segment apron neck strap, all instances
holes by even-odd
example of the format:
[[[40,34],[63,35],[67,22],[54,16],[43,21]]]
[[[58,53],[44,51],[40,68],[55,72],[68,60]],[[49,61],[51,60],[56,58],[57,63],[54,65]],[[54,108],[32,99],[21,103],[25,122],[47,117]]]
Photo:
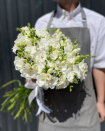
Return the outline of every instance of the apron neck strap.
[[[87,20],[86,15],[83,8],[81,7],[82,20],[83,26],[84,27],[88,28],[87,27]]]
[[[51,23],[53,20],[53,18],[56,12],[56,10],[52,12],[50,18],[48,22],[47,28],[50,28]]]
[[[86,15],[83,8],[81,7],[82,20],[83,26],[83,27],[87,28],[87,20],[86,22],[87,18],[86,20]],[[48,23],[47,28],[50,28],[51,24],[51,23],[53,20],[53,18],[56,12],[56,10],[52,12]]]

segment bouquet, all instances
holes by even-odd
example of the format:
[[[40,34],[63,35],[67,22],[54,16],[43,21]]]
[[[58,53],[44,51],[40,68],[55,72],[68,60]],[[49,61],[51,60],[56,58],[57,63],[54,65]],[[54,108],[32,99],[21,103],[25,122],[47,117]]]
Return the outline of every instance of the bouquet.
[[[41,87],[45,89],[51,88],[52,89],[57,88],[55,89],[60,89],[65,88],[70,84],[74,83],[78,83],[78,80],[84,80],[86,76],[86,72],[88,71],[88,67],[86,63],[84,63],[84,59],[86,59],[91,56],[88,55],[86,56],[79,54],[80,48],[76,48],[79,46],[77,45],[75,40],[74,44],[72,43],[70,39],[63,34],[60,30],[61,29],[56,29],[54,30],[54,34],[50,35],[49,30],[43,29],[31,29],[29,25],[28,27],[23,27],[17,30],[21,31],[18,36],[13,47],[13,52],[17,54],[17,56],[15,56],[15,62],[14,60],[15,69],[20,71],[21,75],[21,77],[23,77],[29,80],[32,79],[37,79],[36,83]]]
[[[15,68],[17,70],[20,72],[21,76],[29,80],[34,79],[36,79],[36,83],[29,82],[24,86],[20,88],[18,88],[13,91],[12,90],[13,95],[11,95],[12,99],[16,97],[14,96],[19,96],[18,101],[22,96],[21,91],[23,87],[25,92],[26,90],[27,92],[26,96],[23,92],[26,97],[26,102],[29,100],[29,104],[30,104],[28,108],[33,105],[32,102],[35,97],[36,97],[37,104],[39,105],[39,109],[37,113],[37,116],[42,111],[47,112],[45,113],[50,113],[51,110],[44,105],[44,102],[42,98],[43,93],[43,89],[47,90],[48,89],[63,89],[70,85],[70,92],[72,91],[73,83],[77,83],[78,85],[78,81],[82,81],[86,78],[88,69],[88,67],[84,60],[95,56],[85,55],[85,56],[80,54],[80,48],[78,48],[77,39],[74,39],[74,43],[67,37],[62,33],[60,29],[54,28],[56,29],[36,29],[36,30],[30,27],[29,23],[27,27],[17,28],[18,31],[20,31],[14,43],[15,43],[12,49],[15,54],[16,54],[14,62]],[[15,118],[17,117],[24,112],[26,103],[24,105],[24,101],[23,104],[21,103],[22,108],[18,114]],[[17,99],[11,100],[14,105],[10,108],[8,109],[12,109],[15,105]],[[8,98],[11,93],[7,94],[9,95],[4,95]],[[20,93],[19,91],[17,92],[18,89],[20,89]],[[6,102],[10,100],[8,99],[7,100]],[[23,113],[24,115],[25,117],[25,113]],[[20,86],[22,86],[21,83]],[[1,86],[4,87],[6,86]]]

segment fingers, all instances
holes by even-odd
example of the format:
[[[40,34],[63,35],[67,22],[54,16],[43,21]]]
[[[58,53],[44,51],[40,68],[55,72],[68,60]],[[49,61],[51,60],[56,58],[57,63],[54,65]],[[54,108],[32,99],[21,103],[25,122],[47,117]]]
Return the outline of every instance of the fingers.
[[[36,82],[36,79],[27,80],[26,78],[26,83],[29,82]]]
[[[100,122],[103,122],[105,119],[105,115],[100,113],[100,119],[99,117]]]
[[[97,107],[99,115],[99,121],[102,122],[104,121],[105,115],[105,106],[103,101],[103,103],[99,103],[98,101],[97,106]]]
[[[27,80],[26,78],[26,83],[29,82],[33,81],[31,80]]]
[[[36,79],[32,79],[32,82],[36,82]]]

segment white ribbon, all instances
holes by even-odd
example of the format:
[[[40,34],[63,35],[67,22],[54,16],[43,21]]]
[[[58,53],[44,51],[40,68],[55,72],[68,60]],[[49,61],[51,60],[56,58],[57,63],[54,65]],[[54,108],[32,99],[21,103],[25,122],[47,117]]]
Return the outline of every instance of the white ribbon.
[[[43,88],[38,86],[36,83],[32,82],[27,82],[25,85],[25,87],[29,89],[33,89],[29,96],[28,95],[29,106],[35,97],[36,97],[36,101],[39,107],[38,111],[37,112],[36,117],[38,115],[43,111],[48,114],[51,112],[51,109],[50,109],[44,105],[44,95]]]

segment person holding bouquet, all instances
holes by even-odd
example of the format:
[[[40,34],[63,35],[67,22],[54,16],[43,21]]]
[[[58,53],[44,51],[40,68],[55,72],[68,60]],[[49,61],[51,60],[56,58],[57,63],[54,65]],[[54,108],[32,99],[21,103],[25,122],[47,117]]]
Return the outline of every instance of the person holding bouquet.
[[[45,15],[38,19],[35,25],[35,29],[40,28],[60,28],[63,33],[67,36],[73,41],[75,37],[81,49],[80,53],[84,55],[89,54],[95,56],[95,57],[90,60],[86,61],[88,65],[88,71],[86,79],[82,82],[78,81],[80,82],[77,84],[73,84],[73,88],[71,93],[70,93],[68,88],[63,89],[59,90],[55,90],[49,89],[44,91],[45,98],[44,99],[45,105],[46,105],[53,111],[49,114],[45,114],[43,111],[39,117],[39,126],[38,131],[73,131],[100,131],[100,122],[104,121],[105,115],[105,109],[104,105],[105,89],[105,50],[104,52],[105,46],[105,18],[101,15],[95,12],[88,9],[82,7],[78,0],[53,0],[57,2],[58,2],[57,9],[54,11]],[[96,100],[93,81],[93,77],[96,89],[97,96],[97,100]],[[35,82],[37,80],[30,80]]]

